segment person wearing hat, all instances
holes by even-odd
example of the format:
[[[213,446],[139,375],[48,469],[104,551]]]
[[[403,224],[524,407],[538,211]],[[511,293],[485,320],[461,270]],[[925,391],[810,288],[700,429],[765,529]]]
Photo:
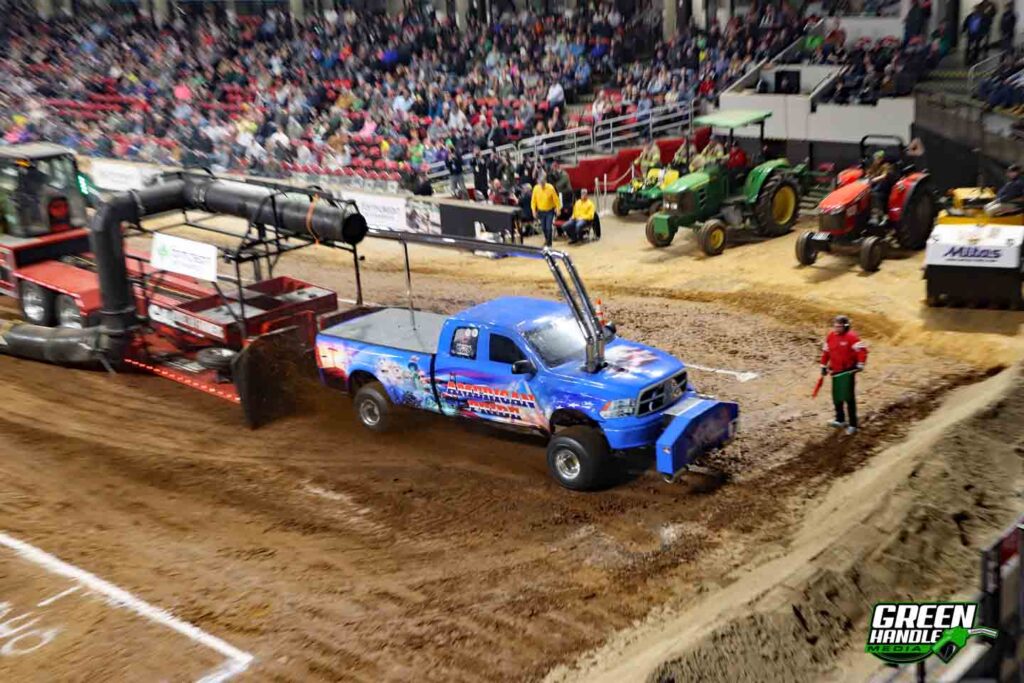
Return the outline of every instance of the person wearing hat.
[[[822,376],[832,374],[832,393],[835,410],[835,418],[829,425],[835,428],[845,428],[847,434],[852,435],[858,431],[858,424],[855,393],[855,375],[864,369],[868,353],[867,346],[852,329],[852,322],[848,316],[838,315],[832,320],[832,329],[828,334],[822,346],[822,354],[820,359]]]
[[[1000,189],[997,195],[997,201],[1002,202],[1020,202],[1024,197],[1024,180],[1021,176],[1021,165],[1016,163],[1009,166],[1007,170],[1007,180]]]

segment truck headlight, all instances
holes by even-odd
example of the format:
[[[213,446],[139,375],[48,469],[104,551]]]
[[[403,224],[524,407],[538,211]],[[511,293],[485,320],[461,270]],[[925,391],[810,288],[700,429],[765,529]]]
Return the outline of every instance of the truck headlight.
[[[634,414],[635,410],[635,401],[632,399],[619,399],[606,402],[600,411],[601,417],[607,419],[629,416]]]

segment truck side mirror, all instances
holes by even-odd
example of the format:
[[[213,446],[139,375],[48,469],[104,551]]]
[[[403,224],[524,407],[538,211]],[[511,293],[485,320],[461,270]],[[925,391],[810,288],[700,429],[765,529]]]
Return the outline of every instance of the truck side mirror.
[[[533,362],[527,359],[515,361],[512,365],[512,374],[521,375],[531,375],[535,374],[537,370]]]

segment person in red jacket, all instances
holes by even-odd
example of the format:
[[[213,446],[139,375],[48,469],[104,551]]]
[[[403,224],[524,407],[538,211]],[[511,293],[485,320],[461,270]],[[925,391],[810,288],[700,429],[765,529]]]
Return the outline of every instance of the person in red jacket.
[[[852,323],[849,317],[838,314],[833,320],[833,329],[829,333],[823,345],[821,359],[821,375],[832,374],[832,391],[836,417],[829,425],[838,428],[846,428],[847,434],[855,434],[858,427],[855,392],[855,374],[863,370],[867,359],[868,349],[852,329]],[[845,419],[848,412],[849,420]]]

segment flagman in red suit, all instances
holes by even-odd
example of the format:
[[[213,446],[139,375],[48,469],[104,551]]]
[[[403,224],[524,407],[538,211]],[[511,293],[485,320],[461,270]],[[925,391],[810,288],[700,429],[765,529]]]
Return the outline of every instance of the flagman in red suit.
[[[858,426],[855,391],[855,375],[863,370],[867,359],[868,349],[853,330],[850,318],[844,315],[838,315],[833,320],[833,326],[822,347],[821,364],[821,372],[823,376],[832,373],[832,392],[835,409],[835,419],[829,424],[836,428],[845,428],[848,435],[856,434]]]

